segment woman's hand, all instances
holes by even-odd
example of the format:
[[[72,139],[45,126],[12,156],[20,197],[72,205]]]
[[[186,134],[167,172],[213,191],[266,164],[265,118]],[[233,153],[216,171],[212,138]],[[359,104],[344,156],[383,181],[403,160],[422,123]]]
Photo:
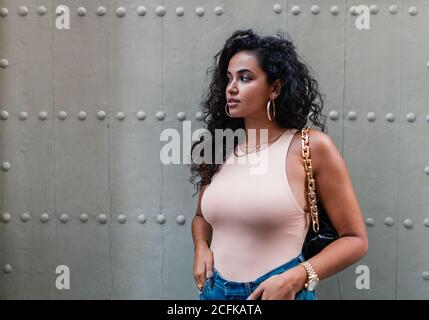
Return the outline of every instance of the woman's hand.
[[[201,290],[207,278],[211,278],[213,275],[213,266],[214,262],[213,253],[208,246],[207,242],[203,241],[198,241],[195,245],[195,251],[194,266],[193,271],[195,280],[197,284],[201,286]]]
[[[292,300],[295,298],[295,294],[303,288],[307,278],[307,274],[305,270],[302,266],[297,266],[280,274],[274,275],[264,281],[259,285],[255,291],[250,294],[247,300],[255,300],[259,298],[262,300]]]

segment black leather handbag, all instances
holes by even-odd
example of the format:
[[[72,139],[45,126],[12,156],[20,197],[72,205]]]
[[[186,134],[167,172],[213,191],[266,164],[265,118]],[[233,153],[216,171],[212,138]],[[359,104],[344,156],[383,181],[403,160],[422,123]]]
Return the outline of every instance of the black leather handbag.
[[[313,177],[313,171],[311,161],[311,155],[308,136],[309,127],[304,127],[301,132],[302,144],[302,154],[304,161],[304,165],[306,172],[306,177],[307,193],[309,205],[311,221],[303,246],[302,252],[306,261],[323,250],[327,246],[338,238],[338,234],[331,222],[324,207],[317,199],[315,180]]]

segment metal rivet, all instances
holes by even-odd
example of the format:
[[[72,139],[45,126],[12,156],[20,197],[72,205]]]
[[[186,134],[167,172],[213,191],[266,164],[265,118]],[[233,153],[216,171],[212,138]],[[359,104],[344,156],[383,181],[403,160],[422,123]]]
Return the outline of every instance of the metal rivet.
[[[422,278],[425,280],[429,280],[429,271],[424,271],[422,274]]]
[[[367,218],[365,221],[366,225],[371,227],[374,226],[374,219],[372,218]]]
[[[202,17],[204,15],[205,11],[203,7],[197,7],[195,11],[197,15],[197,16]]]
[[[82,17],[86,15],[86,9],[83,7],[78,7],[77,10],[77,14]]]
[[[273,11],[278,14],[282,12],[282,8],[280,4],[275,4],[273,7]]]
[[[398,11],[398,6],[396,5],[391,5],[389,9],[390,13],[392,14],[396,14]]]
[[[429,227],[429,218],[425,218],[423,222],[423,223],[425,227]]]
[[[429,122],[429,114],[427,115],[426,116],[426,121]]]
[[[186,119],[186,114],[183,112],[178,112],[177,115],[177,119],[180,121],[182,121]]]
[[[156,14],[161,17],[165,15],[166,13],[166,8],[164,6],[160,6],[156,8]]]
[[[7,223],[11,220],[11,216],[10,213],[3,213],[1,216],[1,218],[2,222]]]
[[[125,119],[125,114],[122,112],[118,112],[116,115],[117,120],[121,121]]]
[[[338,112],[336,111],[330,111],[329,114],[329,118],[332,120],[338,120],[339,116]]]
[[[2,68],[6,68],[10,65],[9,64],[8,60],[3,58],[4,59],[0,59],[0,67]]]
[[[180,7],[176,8],[176,15],[179,16],[183,16],[184,14],[184,9],[183,7]]]
[[[124,17],[126,14],[126,8],[124,7],[118,7],[116,11],[116,15],[119,17]]]
[[[105,224],[107,221],[107,215],[105,214],[99,214],[97,220],[98,218],[98,222],[102,224]]]
[[[408,13],[412,16],[418,15],[417,14],[418,12],[416,7],[414,6],[413,6],[408,9]]]
[[[202,111],[198,111],[195,116],[195,117],[198,121],[202,121],[204,119],[204,115]]]
[[[348,114],[348,119],[354,121],[352,120],[356,120],[357,119],[357,115],[356,112],[352,111],[351,110]]]
[[[8,111],[4,110],[3,109],[0,113],[0,118],[3,120],[7,120],[9,116],[9,115]]]
[[[376,116],[375,112],[369,112],[367,115],[368,122],[369,121],[375,121],[376,117]]]
[[[426,66],[429,70],[429,60],[426,65]]]
[[[376,5],[371,5],[369,8],[371,14],[377,14],[378,12],[378,6]]]
[[[23,213],[21,216],[21,220],[22,222],[26,222],[30,220],[31,217],[29,213]]]
[[[385,224],[388,226],[393,226],[394,224],[394,219],[391,217],[386,217],[385,220]]]
[[[67,113],[64,111],[60,111],[58,114],[58,118],[61,120],[65,120],[67,117]]]
[[[395,117],[393,113],[387,113],[385,117],[387,121],[392,122],[395,120]]]
[[[118,216],[117,219],[120,224],[124,224],[126,221],[127,220],[125,215],[122,214]]]
[[[45,111],[41,111],[39,114],[38,118],[43,121],[47,119],[48,115],[49,114]]]
[[[339,14],[339,7],[337,6],[332,6],[330,9],[331,14],[336,16],[337,15]]]
[[[416,115],[413,113],[408,113],[406,116],[407,121],[410,122],[414,122],[416,119]]]
[[[140,120],[145,120],[146,116],[146,113],[145,112],[140,110],[140,111],[137,112],[137,118]]]
[[[184,224],[186,220],[184,216],[185,215],[178,215],[176,219],[176,220],[179,225],[183,225]]]
[[[147,13],[147,9],[143,6],[139,6],[137,9],[137,11],[138,15],[143,16]]]
[[[98,7],[96,12],[98,16],[103,16],[105,15],[107,11],[105,7],[101,6],[99,7]]]
[[[164,120],[166,116],[165,112],[163,111],[158,111],[156,114],[156,118],[160,121]]]
[[[5,171],[9,171],[9,170],[11,166],[9,162],[3,162],[2,165],[2,170]]]
[[[403,224],[406,228],[411,229],[413,227],[413,223],[411,219],[405,219],[403,223]]]
[[[39,6],[37,9],[37,13],[42,16],[43,15],[47,13],[47,8],[44,6]]]
[[[214,9],[215,14],[219,16],[223,14],[223,8],[219,6]]]
[[[146,222],[146,216],[144,214],[140,214],[138,217],[138,222],[142,224]]]
[[[159,224],[164,224],[166,221],[166,219],[164,215],[162,214],[158,214],[156,220]]]
[[[424,170],[427,176],[428,174],[429,176],[429,166],[428,166],[427,167],[426,166]]]
[[[84,120],[87,118],[87,113],[84,111],[80,111],[78,114],[78,119],[83,121]]]
[[[3,7],[3,8],[0,9],[0,16],[5,17],[7,16],[9,11],[8,10],[8,9]]]
[[[18,8],[18,11],[19,15],[24,16],[26,16],[29,12],[28,8],[24,6],[22,6]]]
[[[25,121],[28,117],[28,113],[24,111],[23,111],[19,113],[18,117],[21,121]]]
[[[3,269],[3,272],[7,274],[12,272],[12,268],[10,264],[6,264]]]
[[[299,15],[300,13],[300,7],[298,6],[294,6],[291,8],[291,12],[295,15]]]
[[[69,221],[69,217],[68,214],[61,214],[60,217],[60,221],[63,223],[67,223]]]
[[[84,213],[82,213],[79,218],[82,223],[84,223],[88,221],[88,215]]]
[[[42,223],[47,223],[49,220],[49,214],[47,213],[43,213],[42,215],[41,213],[40,220]]]
[[[313,5],[310,10],[312,14],[316,15],[320,13],[320,7],[317,5]]]
[[[352,15],[356,15],[358,14],[357,9],[357,7],[355,6],[351,6],[349,10],[349,13]]]
[[[105,119],[106,115],[106,112],[102,110],[101,110],[97,112],[97,117],[100,121],[101,120]]]

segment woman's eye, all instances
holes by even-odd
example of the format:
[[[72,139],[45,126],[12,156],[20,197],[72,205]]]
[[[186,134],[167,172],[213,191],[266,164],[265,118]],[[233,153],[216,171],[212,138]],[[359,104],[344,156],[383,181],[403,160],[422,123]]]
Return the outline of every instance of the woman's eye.
[[[241,76],[240,79],[246,81],[250,80],[250,78],[246,76]],[[227,78],[227,81],[230,82],[231,80],[231,78]]]

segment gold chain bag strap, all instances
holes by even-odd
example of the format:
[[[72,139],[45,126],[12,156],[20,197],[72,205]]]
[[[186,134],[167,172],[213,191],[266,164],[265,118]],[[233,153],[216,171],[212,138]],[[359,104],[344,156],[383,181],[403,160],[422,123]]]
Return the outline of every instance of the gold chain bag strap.
[[[306,177],[307,197],[310,211],[309,212],[312,224],[311,223],[312,228],[309,228],[303,247],[303,254],[306,260],[307,260],[321,251],[332,242],[338,239],[338,235],[329,218],[323,205],[317,200],[316,187],[316,182],[313,176],[313,169],[311,159],[311,151],[309,141],[309,128],[305,127],[301,131],[302,155],[304,163],[304,167],[306,172]]]
[[[315,180],[313,176],[313,171],[311,159],[311,150],[309,144],[309,138],[308,134],[309,128],[307,127],[302,130],[301,134],[302,154],[304,163],[304,167],[306,172],[306,177],[307,197],[310,209],[310,215],[312,223],[312,227],[314,232],[318,232],[319,230],[318,210],[317,205],[317,198],[315,184]]]

